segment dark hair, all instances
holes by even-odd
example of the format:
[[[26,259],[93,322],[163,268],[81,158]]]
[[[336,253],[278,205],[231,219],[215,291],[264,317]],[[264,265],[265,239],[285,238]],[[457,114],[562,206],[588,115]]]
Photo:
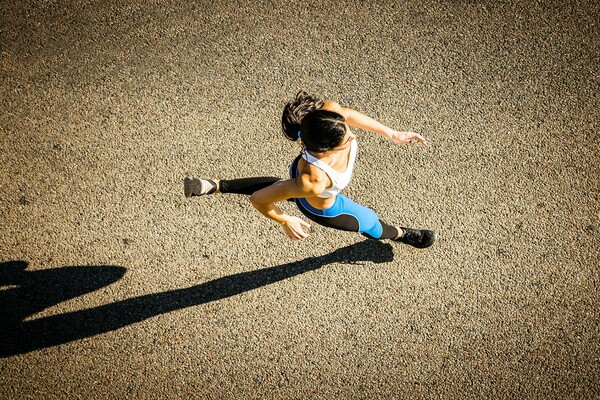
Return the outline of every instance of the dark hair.
[[[308,151],[323,152],[328,151],[340,145],[346,133],[345,118],[338,113],[324,110],[316,110],[307,114],[303,119],[301,125],[301,135],[302,141]]]
[[[301,123],[304,117],[310,112],[319,109],[323,106],[324,102],[302,90],[296,94],[296,96],[294,100],[285,105],[282,116],[282,130],[285,136],[290,140],[294,141],[298,140],[298,132],[300,129]]]

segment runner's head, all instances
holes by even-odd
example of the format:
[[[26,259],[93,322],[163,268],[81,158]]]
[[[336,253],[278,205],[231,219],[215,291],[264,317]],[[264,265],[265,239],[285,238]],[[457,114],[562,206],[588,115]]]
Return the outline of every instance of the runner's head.
[[[300,131],[302,141],[307,150],[315,152],[326,152],[344,145],[346,140],[347,142],[355,137],[350,133],[343,116],[335,112],[324,110],[316,110],[309,113],[302,119]],[[348,134],[349,139],[345,139]]]

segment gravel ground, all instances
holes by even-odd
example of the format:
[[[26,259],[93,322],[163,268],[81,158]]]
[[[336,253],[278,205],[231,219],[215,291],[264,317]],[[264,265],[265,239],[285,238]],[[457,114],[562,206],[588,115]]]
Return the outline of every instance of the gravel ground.
[[[599,5],[593,1],[544,2],[540,1],[360,1],[31,1],[1,0],[0,5],[0,225],[0,398],[5,399],[241,398],[315,399],[352,398],[596,398],[600,397],[599,260],[600,195],[599,146]],[[366,241],[359,235],[314,226],[306,242],[289,242],[276,224],[259,215],[241,195],[184,199],[181,179],[187,174],[219,178],[271,175],[284,177],[299,148],[282,137],[278,122],[283,106],[300,88],[361,111],[395,128],[421,132],[433,142],[431,148],[399,146],[359,131],[359,159],[348,196],[376,210],[387,222],[438,230],[438,244],[422,251],[395,243]]]

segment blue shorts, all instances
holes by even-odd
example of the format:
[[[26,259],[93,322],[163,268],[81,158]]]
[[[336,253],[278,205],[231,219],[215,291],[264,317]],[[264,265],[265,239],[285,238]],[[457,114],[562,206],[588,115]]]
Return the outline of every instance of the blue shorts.
[[[294,200],[299,210],[309,219],[321,225],[341,230],[358,232],[372,239],[381,239],[385,229],[386,233],[385,238],[394,238],[397,233],[396,229],[381,222],[377,214],[369,208],[355,202],[342,194],[338,194],[332,206],[324,210],[317,209],[313,207],[307,202],[305,198],[295,199]],[[290,178],[295,179],[298,175],[297,167],[300,156],[298,156],[291,165],[290,170]]]

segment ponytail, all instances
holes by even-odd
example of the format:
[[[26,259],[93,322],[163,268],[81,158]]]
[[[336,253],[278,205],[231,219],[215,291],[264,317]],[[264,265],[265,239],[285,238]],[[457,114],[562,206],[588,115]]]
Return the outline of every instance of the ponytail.
[[[282,115],[282,130],[284,134],[289,140],[294,141],[299,140],[302,120],[309,112],[320,109],[323,106],[324,102],[302,90],[297,93],[297,94],[294,100],[285,105]]]

